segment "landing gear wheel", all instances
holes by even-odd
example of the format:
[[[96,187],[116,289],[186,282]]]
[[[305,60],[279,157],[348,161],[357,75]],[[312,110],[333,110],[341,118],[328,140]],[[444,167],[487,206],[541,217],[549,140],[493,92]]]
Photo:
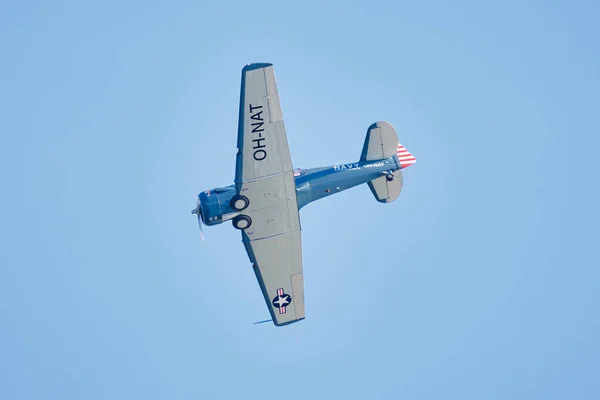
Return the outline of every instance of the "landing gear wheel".
[[[387,182],[388,181],[392,181],[394,180],[394,176],[393,174],[390,174],[386,175]]]
[[[238,195],[233,196],[230,202],[230,206],[235,210],[237,211],[241,211],[247,208],[249,204],[249,201],[247,197],[242,195],[236,194]]]
[[[235,217],[234,217],[232,221],[234,228],[241,230],[246,229],[250,227],[252,223],[252,221],[250,217],[245,215],[239,215]]]

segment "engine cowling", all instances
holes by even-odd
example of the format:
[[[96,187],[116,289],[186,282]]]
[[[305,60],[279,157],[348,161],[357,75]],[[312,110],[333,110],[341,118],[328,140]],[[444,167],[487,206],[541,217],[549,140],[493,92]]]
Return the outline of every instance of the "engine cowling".
[[[218,188],[201,192],[198,197],[200,201],[200,206],[203,224],[211,226],[219,224],[232,218],[231,214],[236,212],[230,207],[230,202],[233,196],[236,194],[235,187],[233,186],[222,188]],[[223,215],[227,215],[226,219]]]

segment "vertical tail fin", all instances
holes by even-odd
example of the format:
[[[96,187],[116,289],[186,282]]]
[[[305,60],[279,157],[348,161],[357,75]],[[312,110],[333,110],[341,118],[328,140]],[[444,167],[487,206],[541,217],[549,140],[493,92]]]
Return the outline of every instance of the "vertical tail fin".
[[[367,132],[361,155],[361,161],[381,160],[393,156],[398,142],[398,138],[396,130],[389,122],[384,121],[380,121],[372,124],[367,130]]]
[[[407,167],[415,163],[416,159],[402,144],[398,143],[398,147],[396,151],[396,153],[400,162],[401,166],[402,169]]]

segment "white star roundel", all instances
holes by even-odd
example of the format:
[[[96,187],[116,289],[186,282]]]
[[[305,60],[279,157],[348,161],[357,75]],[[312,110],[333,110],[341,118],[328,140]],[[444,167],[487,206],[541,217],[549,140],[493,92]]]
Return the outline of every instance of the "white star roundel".
[[[283,288],[281,288],[277,290],[277,296],[272,299],[272,303],[274,307],[278,308],[280,314],[285,314],[286,312],[286,308],[292,301],[292,297],[288,294],[284,293]]]

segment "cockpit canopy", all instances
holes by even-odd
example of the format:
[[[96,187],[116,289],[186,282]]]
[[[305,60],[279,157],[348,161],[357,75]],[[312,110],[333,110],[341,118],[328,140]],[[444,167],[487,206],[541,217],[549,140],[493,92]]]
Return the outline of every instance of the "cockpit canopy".
[[[296,168],[292,171],[294,172],[294,177],[297,177],[305,174],[307,172],[304,169],[300,168]]]

